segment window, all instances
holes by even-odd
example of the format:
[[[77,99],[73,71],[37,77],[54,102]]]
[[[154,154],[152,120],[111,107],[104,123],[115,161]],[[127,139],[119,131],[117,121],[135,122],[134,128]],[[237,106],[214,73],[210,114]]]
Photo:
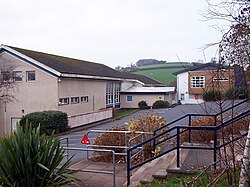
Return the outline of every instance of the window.
[[[127,102],[132,102],[132,96],[127,96]]]
[[[107,82],[106,87],[106,105],[108,105],[119,104],[120,102],[120,94],[121,86],[120,82]]]
[[[71,97],[71,104],[75,104],[79,103],[79,97]]]
[[[27,82],[35,81],[35,71],[27,71],[26,74],[26,78]]]
[[[7,82],[12,81],[13,80],[11,75],[10,71],[2,71],[1,73],[1,77],[2,81]]]
[[[186,94],[182,93],[180,95],[180,100],[183,101],[185,100],[185,95]]]
[[[85,103],[88,102],[88,96],[82,96],[81,99],[81,103]]]
[[[203,76],[195,76],[191,77],[191,88],[205,88],[205,77]]]
[[[59,105],[68,105],[69,103],[69,98],[59,98]]]
[[[14,71],[13,73],[14,77],[14,81],[19,82],[23,81],[22,80],[22,72],[20,71]]]

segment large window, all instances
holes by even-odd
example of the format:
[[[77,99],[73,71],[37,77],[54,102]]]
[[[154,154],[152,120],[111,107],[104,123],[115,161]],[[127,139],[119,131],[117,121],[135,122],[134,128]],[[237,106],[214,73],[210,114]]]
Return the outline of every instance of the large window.
[[[36,77],[35,75],[35,71],[27,71],[26,74],[26,78],[27,82],[30,82],[35,81]]]
[[[120,82],[107,82],[106,87],[106,105],[109,106],[107,105],[119,104],[120,102],[120,94],[121,86]]]
[[[203,76],[192,76],[191,79],[191,88],[205,88],[205,77]]]

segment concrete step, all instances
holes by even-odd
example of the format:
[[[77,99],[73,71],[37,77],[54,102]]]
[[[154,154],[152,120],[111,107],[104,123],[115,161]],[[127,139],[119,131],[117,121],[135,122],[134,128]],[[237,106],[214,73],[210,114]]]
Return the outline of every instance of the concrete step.
[[[152,161],[144,165],[135,172],[131,178],[131,186],[134,186],[142,184],[146,184],[151,182],[155,179],[153,178],[165,178],[167,177],[167,173],[166,169],[171,162],[174,157],[175,153],[173,152],[172,151],[171,153],[164,155],[159,158]]]

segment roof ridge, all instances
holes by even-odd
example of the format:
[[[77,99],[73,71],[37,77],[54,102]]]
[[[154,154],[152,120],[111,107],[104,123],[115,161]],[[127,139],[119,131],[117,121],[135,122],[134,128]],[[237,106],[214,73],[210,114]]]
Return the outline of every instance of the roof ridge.
[[[17,50],[24,51],[40,54],[43,55],[47,55],[55,57],[64,58],[70,60],[78,61],[88,63],[92,63],[101,65],[105,65],[104,64],[96,62],[89,61],[85,60],[78,59],[78,58],[63,56],[64,55],[59,55],[50,53],[42,52],[43,51],[38,51],[27,49],[16,47],[11,46],[7,45],[4,45],[10,48],[19,51]]]

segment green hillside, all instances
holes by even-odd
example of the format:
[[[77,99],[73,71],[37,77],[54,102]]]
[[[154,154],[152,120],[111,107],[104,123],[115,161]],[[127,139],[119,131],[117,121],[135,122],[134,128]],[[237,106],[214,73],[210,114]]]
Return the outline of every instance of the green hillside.
[[[156,80],[168,86],[169,86],[170,83],[175,81],[176,79],[176,78],[172,73],[182,70],[188,67],[193,66],[189,63],[185,63],[185,62],[183,63],[174,63],[158,64],[143,66],[136,67],[136,69],[132,72],[130,73],[137,74],[147,76]]]
[[[186,67],[192,66],[190,63],[186,62],[173,62],[169,63],[161,64],[157,64],[142,66],[137,66],[136,69],[143,69],[154,68],[158,68],[162,67],[165,68],[163,67],[169,68],[170,66],[170,68],[174,66],[177,66],[181,68]]]

